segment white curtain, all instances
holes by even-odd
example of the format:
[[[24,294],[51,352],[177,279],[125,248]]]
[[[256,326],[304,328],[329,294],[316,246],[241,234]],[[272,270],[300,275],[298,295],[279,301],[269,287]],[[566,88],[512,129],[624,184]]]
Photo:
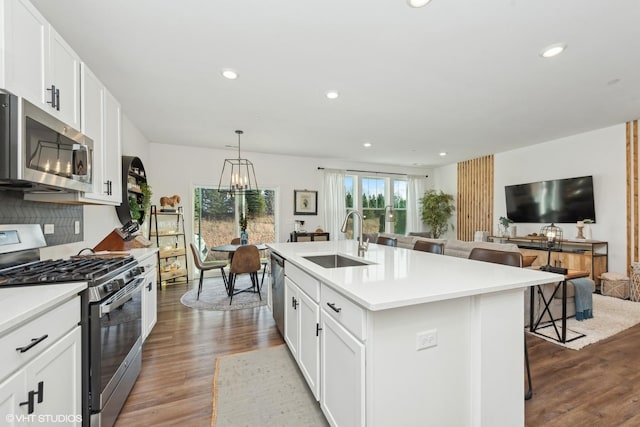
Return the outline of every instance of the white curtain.
[[[406,226],[407,234],[410,232],[419,232],[425,230],[421,218],[421,205],[420,201],[426,190],[426,176],[408,176],[407,181],[408,186],[407,205],[407,222]]]
[[[325,231],[329,232],[331,240],[344,240],[344,234],[339,232],[346,213],[345,196],[345,177],[346,173],[344,170],[324,169],[323,190],[322,192],[324,199],[323,207],[324,211]]]

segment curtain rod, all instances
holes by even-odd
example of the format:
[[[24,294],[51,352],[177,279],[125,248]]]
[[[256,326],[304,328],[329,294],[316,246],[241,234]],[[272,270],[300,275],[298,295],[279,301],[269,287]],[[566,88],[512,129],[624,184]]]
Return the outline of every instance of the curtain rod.
[[[404,173],[384,172],[372,171],[360,170],[346,169],[347,172],[355,172],[366,173],[379,174],[390,175],[407,176],[411,174],[408,174]],[[326,168],[324,167],[319,167],[316,169],[320,170],[324,170]],[[425,179],[426,178],[430,177],[427,175],[425,175]]]

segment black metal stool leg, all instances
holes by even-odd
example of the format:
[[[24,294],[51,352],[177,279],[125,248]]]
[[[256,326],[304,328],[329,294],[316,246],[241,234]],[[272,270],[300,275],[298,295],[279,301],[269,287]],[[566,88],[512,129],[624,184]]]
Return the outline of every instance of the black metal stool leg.
[[[528,353],[528,349],[526,339],[526,334],[525,336],[524,344],[525,356],[526,369],[528,384],[528,389],[526,393],[525,394],[525,400],[528,400],[532,398],[532,388],[531,377],[529,360]]]

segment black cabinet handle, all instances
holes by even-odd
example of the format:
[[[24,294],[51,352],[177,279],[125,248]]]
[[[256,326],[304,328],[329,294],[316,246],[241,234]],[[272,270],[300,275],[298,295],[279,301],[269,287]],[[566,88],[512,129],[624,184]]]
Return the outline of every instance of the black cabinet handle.
[[[19,403],[19,407],[20,406],[28,405],[28,414],[32,414],[34,411],[34,406],[35,400],[34,398],[37,394],[38,398],[37,403],[43,403],[43,398],[44,384],[42,380],[38,384],[38,391],[34,391],[32,390],[28,392],[28,400],[24,402]]]
[[[297,309],[298,303],[297,299],[294,297],[292,297],[292,307],[295,309]]]
[[[152,291],[152,285],[153,281],[149,281],[148,286],[147,284],[147,288],[149,292]]]
[[[322,327],[321,329],[318,322],[316,325],[316,336],[319,336],[319,331],[323,330],[322,329]]]
[[[41,380],[38,384],[38,391],[33,393],[36,395],[38,395],[38,399],[37,403],[42,403],[43,401],[44,382],[42,381]]]
[[[60,111],[60,91],[61,90],[57,89],[55,91],[56,102],[55,107],[57,111]]]
[[[28,394],[28,399],[26,402],[22,402],[18,405],[21,406],[28,405],[28,414],[32,414],[34,411],[34,398],[35,392],[33,391],[29,391]]]
[[[111,180],[107,180],[105,184],[107,185],[107,195],[112,195],[112,182]]]
[[[338,313],[342,312],[341,311],[341,308],[335,306],[335,303],[331,303],[327,302],[327,305],[333,310]]]
[[[56,90],[55,85],[52,85],[50,89],[48,89],[46,90],[51,92],[51,100],[49,101],[46,102],[50,104],[51,104],[52,108],[56,108],[56,98],[57,100],[56,94]]]
[[[41,342],[48,338],[48,334],[46,334],[38,338],[32,338],[31,343],[25,346],[16,348],[16,351],[19,351],[20,353],[24,353],[26,352]]]

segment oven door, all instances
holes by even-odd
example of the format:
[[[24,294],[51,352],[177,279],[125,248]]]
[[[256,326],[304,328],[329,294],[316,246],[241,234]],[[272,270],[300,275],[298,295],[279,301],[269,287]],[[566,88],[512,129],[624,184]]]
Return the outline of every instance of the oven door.
[[[127,368],[131,358],[139,352],[141,345],[142,315],[142,292],[144,281],[144,276],[138,276],[114,295],[99,303],[91,304],[90,309],[90,356],[91,376],[90,380],[91,388],[91,411],[95,413],[100,411],[118,385]]]

